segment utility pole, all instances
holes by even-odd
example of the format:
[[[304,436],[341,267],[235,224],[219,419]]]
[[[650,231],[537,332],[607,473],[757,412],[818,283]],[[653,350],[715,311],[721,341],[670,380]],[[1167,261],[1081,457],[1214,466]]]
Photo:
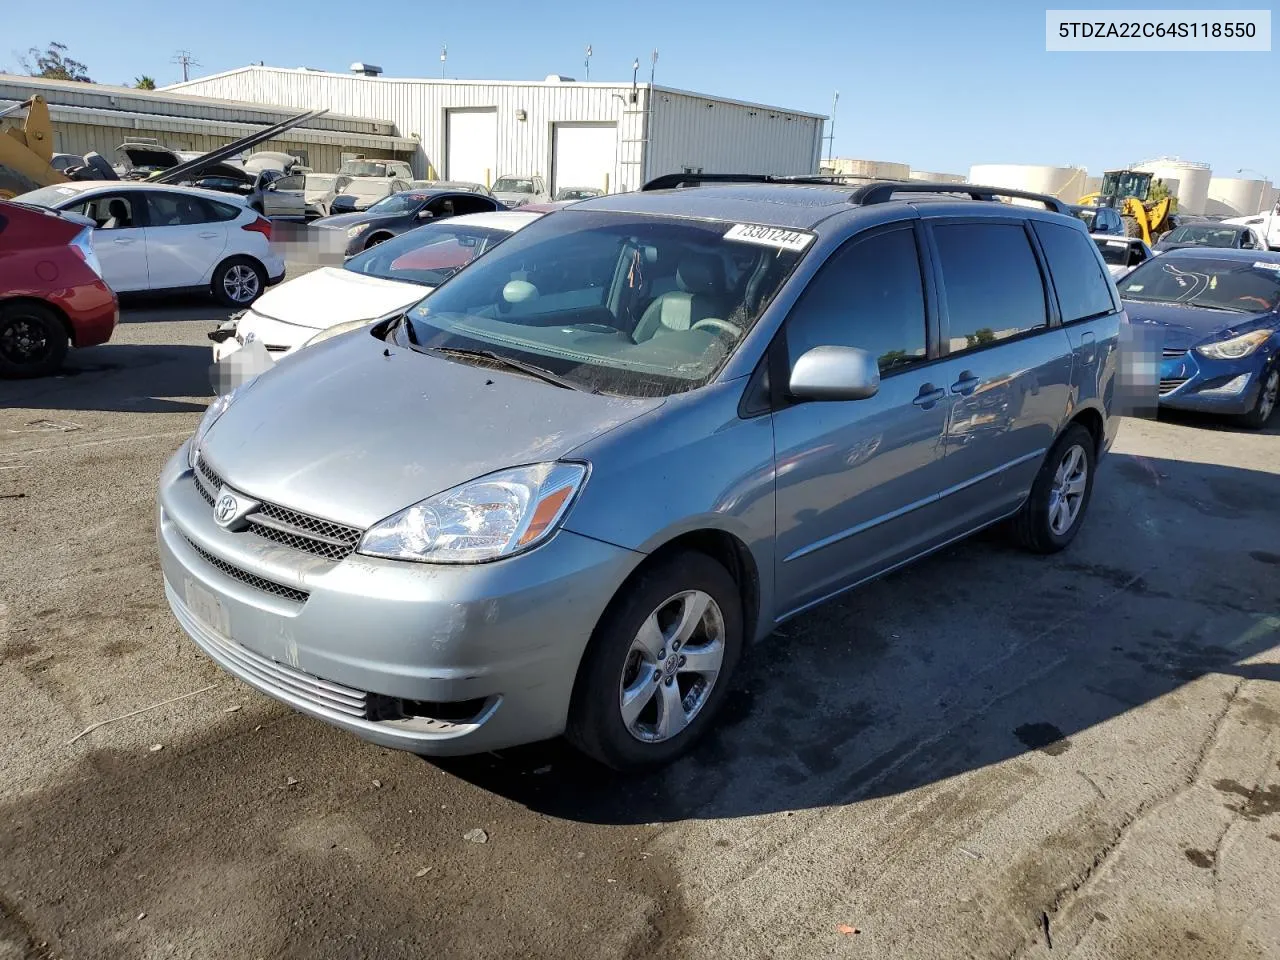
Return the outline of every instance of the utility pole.
[[[589,82],[590,62],[593,52],[591,45],[587,45],[585,50],[584,71],[584,80]]]
[[[828,142],[827,158],[828,162],[828,167],[834,171],[833,160],[834,136],[835,116],[839,98],[839,93],[837,89],[834,94],[831,119],[828,126],[828,134],[826,138]]]
[[[447,44],[442,44],[442,48],[440,56],[441,68],[441,78],[444,79],[445,75],[447,56]]]
[[[659,57],[659,53],[657,49],[653,49],[651,56],[651,62],[650,85],[652,86],[654,82],[654,77],[656,69],[656,64]]]
[[[184,82],[189,81],[189,68],[192,66],[201,66],[199,62],[195,61],[190,51],[186,50],[179,50],[171,60],[171,63],[180,64],[182,68]]]

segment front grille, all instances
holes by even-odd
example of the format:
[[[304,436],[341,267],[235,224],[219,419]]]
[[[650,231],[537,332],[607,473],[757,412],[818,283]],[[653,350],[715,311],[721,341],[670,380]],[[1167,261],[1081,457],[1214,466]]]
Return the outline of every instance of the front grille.
[[[262,656],[236,643],[209,633],[202,639],[221,656],[268,689],[303,700],[316,707],[338,712],[356,719],[367,719],[367,696],[365,692],[316,677]]]
[[[244,518],[250,523],[249,532],[268,540],[333,561],[340,561],[354,552],[364,534],[362,530],[298,512],[275,504],[263,502],[258,509]],[[196,488],[211,507],[225,482],[203,457],[197,457]]]
[[[240,582],[272,595],[303,604],[309,597],[308,593],[255,575],[241,569],[213,555],[188,538],[184,537],[189,545],[201,558],[224,574]]]
[[[1162,356],[1165,358],[1178,358],[1183,356],[1188,353],[1188,348],[1169,348],[1167,347],[1162,350]]]
[[[1187,382],[1189,378],[1169,378],[1159,380],[1159,394],[1163,396],[1173,392]]]

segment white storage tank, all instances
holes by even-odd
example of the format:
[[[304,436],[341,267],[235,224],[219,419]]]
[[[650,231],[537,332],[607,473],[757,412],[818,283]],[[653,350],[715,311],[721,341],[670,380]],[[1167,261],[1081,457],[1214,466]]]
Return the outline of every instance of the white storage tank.
[[[1178,183],[1176,191],[1172,191],[1178,197],[1178,212],[1196,215],[1206,214],[1209,186],[1212,175],[1211,167],[1207,164],[1166,157],[1137,164],[1132,169],[1151,173],[1161,179],[1176,179]]]
[[[969,181],[975,184],[1023,190],[1051,195],[1070,203],[1076,202],[1086,191],[1087,171],[1081,167],[1019,164],[979,164],[970,168]]]
[[[1268,183],[1264,191],[1261,207],[1261,212],[1265,213],[1274,211],[1280,199],[1280,187],[1275,186]]]
[[[966,182],[964,175],[948,173],[913,170],[908,175],[910,180],[927,182],[948,183],[961,183]]]
[[[1206,214],[1230,217],[1248,216],[1260,212],[1267,197],[1270,185],[1267,181],[1258,179],[1212,177],[1209,183]]]
[[[822,167],[837,175],[872,179],[905,180],[909,177],[910,168],[908,164],[896,162],[846,158],[837,157],[823,162]]]

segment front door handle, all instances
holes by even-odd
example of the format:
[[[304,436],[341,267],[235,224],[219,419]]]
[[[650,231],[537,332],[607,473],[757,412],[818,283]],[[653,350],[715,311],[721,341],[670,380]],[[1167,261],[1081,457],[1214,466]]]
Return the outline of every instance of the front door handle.
[[[198,236],[204,239],[214,239],[219,235],[215,232],[201,232]]]
[[[919,393],[912,401],[913,404],[925,409],[931,409],[937,402],[945,397],[946,391],[941,388],[936,387],[931,383],[925,383],[920,389]]]
[[[967,396],[975,391],[981,380],[969,370],[963,370],[957,381],[951,385],[950,389],[952,393]]]
[[[125,245],[132,244],[137,241],[132,238],[113,238],[113,242],[116,244]]]

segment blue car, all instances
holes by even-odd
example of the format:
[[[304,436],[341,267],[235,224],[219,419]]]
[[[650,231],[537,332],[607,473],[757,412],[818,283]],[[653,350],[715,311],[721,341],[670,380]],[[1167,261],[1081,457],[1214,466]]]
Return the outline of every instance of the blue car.
[[[1156,256],[1117,283],[1131,323],[1162,335],[1159,404],[1163,407],[1239,416],[1247,427],[1262,428],[1274,412],[1280,392],[1280,251],[1177,249]]]

